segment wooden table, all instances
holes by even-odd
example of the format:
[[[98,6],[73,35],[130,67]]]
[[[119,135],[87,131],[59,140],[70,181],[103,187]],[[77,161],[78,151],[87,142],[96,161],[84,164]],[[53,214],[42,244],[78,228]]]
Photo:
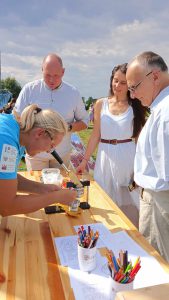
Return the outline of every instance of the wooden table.
[[[79,217],[71,217],[64,214],[60,214],[46,215],[43,209],[34,213],[23,215],[12,216],[3,218],[0,228],[0,274],[5,275],[5,281],[0,284],[0,300],[51,300],[74,299],[73,292],[70,286],[69,277],[67,272],[67,268],[60,265],[58,254],[53,244],[53,237],[65,236],[76,234],[73,226],[81,224],[87,224],[97,222],[102,222],[112,232],[122,230],[126,230],[131,237],[147,251],[152,255],[154,255],[164,268],[169,272],[169,265],[160,256],[148,243],[135,227],[99,186],[92,180],[89,192],[89,202],[92,207],[88,210],[84,210]],[[39,181],[40,172],[21,172],[22,175],[30,179]]]
[[[159,299],[164,300],[168,300],[169,298],[169,283],[167,284],[162,284],[154,286],[148,287],[143,288],[130,291],[120,292],[117,293],[116,296],[115,300],[155,300]]]

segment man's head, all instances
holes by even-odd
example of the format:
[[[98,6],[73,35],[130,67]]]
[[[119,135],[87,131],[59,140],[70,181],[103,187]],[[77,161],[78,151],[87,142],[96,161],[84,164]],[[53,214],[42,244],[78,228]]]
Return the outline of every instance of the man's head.
[[[155,53],[151,52],[143,52],[137,56],[129,63],[126,75],[128,87],[132,98],[138,98],[144,106],[150,106],[153,101],[163,88],[164,89],[168,84],[169,86],[169,81],[168,68],[165,62],[162,57]]]
[[[61,84],[62,82],[62,78],[64,74],[65,69],[63,67],[62,60],[58,55],[51,53],[46,56],[43,61],[42,68],[43,77],[46,84],[51,90],[58,88]]]

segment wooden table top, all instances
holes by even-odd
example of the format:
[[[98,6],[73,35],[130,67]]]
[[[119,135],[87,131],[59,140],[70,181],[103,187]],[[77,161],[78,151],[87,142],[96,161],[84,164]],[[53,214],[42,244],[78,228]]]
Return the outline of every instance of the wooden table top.
[[[169,298],[169,283],[165,283],[167,284],[162,284],[154,286],[137,289],[131,291],[119,292],[116,295],[116,296],[115,300],[155,300],[159,299],[164,300],[168,300]]]
[[[102,222],[112,233],[123,229],[144,249],[156,258],[168,273],[169,271],[169,266],[155,250],[149,244],[129,220],[106,194],[94,181],[91,181],[91,185],[89,189],[89,202],[92,207],[88,210],[83,210],[81,214],[77,217],[69,217],[65,213],[59,214],[46,215],[43,209],[31,214],[12,216],[3,218],[0,227],[0,300],[57,300],[73,300],[74,298],[69,279],[67,268],[60,265],[57,251],[54,246],[53,241],[53,237],[66,236],[75,234],[74,225],[88,224],[98,222]],[[40,172],[22,172],[21,174],[29,179],[39,181]]]

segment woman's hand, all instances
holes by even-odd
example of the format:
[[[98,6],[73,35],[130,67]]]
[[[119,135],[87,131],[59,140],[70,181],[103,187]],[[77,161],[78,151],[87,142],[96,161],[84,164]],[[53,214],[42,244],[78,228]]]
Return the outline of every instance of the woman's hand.
[[[59,192],[60,194],[61,192],[60,203],[66,205],[71,205],[74,200],[76,200],[77,196],[77,191],[75,190],[64,189]]]
[[[80,174],[84,173],[86,167],[87,161],[83,159],[79,166],[76,168],[76,174]]]
[[[55,184],[43,184],[40,186],[39,193],[47,193],[61,190],[61,187]]]

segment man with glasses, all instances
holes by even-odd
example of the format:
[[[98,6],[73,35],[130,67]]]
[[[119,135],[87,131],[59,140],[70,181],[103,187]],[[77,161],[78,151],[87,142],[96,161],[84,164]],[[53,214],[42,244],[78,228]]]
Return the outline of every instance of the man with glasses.
[[[162,57],[155,53],[151,52],[144,52],[135,57],[129,64],[126,76],[127,80],[128,88],[133,98],[138,98],[144,106],[149,106],[151,113],[139,136],[136,151],[134,170],[135,175],[134,176],[135,182],[142,187],[142,190],[140,202],[140,214],[139,227],[140,231],[161,255],[169,262],[169,79],[168,68]]]
[[[128,88],[128,90],[131,92],[129,93],[134,93],[140,85],[141,85],[145,78],[151,74],[152,74],[152,71],[148,72],[145,76],[140,82],[135,85]]]

